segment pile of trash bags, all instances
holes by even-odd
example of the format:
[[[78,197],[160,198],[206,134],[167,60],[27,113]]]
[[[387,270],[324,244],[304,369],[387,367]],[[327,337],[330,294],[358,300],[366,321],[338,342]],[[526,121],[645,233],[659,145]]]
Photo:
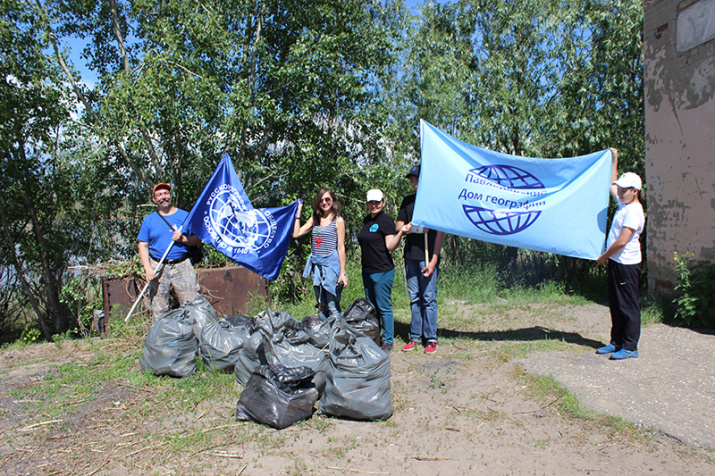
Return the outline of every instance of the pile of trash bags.
[[[143,372],[182,378],[196,372],[196,362],[199,357],[208,368],[234,372],[238,383],[245,387],[237,404],[236,419],[244,421],[252,420],[280,429],[311,417],[318,401],[318,412],[326,415],[368,421],[389,419],[394,411],[391,398],[391,375],[389,357],[380,347],[380,329],[373,304],[361,297],[347,308],[342,318],[334,317],[323,321],[312,315],[299,320],[285,312],[267,310],[254,317],[234,316],[220,318],[207,300],[200,297],[168,313],[152,325],[146,337],[144,351],[139,363]]]

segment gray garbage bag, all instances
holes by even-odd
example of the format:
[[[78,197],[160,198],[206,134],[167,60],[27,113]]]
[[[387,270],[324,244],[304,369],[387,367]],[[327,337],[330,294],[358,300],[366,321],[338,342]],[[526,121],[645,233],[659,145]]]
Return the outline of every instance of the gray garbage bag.
[[[317,371],[320,361],[321,350],[310,343],[310,336],[302,329],[301,325],[296,319],[292,321],[285,320],[281,327],[259,327],[259,331],[262,335],[266,360],[271,365],[283,365],[287,367],[295,367],[306,366]],[[322,354],[326,354],[327,348]]]
[[[372,339],[355,332],[350,327],[338,323],[330,343],[330,351],[322,363],[320,370],[324,371],[326,380],[318,409],[323,414],[360,420],[386,420],[395,412],[391,399],[391,376],[389,356],[379,348]]]
[[[257,368],[251,376],[237,404],[236,419],[243,421],[256,421],[270,426],[277,429],[283,429],[299,421],[307,419],[312,416],[314,405],[318,398],[318,391],[311,385],[314,371],[307,367],[299,367],[291,368],[280,365],[274,366],[261,365]]]
[[[308,336],[308,340],[311,344],[320,349],[327,348],[330,341],[330,338],[335,320],[330,318],[324,321],[315,316],[305,316],[300,322],[300,329]]]
[[[292,316],[285,312],[274,312],[269,309],[258,314],[254,320],[254,331],[239,353],[234,369],[236,376],[236,380],[242,385],[246,385],[255,369],[261,365],[268,365],[263,340],[263,335],[273,335],[275,329],[280,329],[287,326],[294,328],[299,326],[298,321]]]
[[[176,377],[183,377],[194,374],[196,370],[195,358],[198,347],[198,341],[194,333],[193,325],[194,321],[185,308],[178,308],[167,313],[152,325],[147,334],[143,354],[139,361],[141,370],[158,376],[165,375]]]
[[[208,367],[212,369],[233,371],[241,350],[251,334],[250,328],[252,323],[251,319],[244,316],[233,316],[226,318],[222,318],[215,322],[209,322],[203,328],[199,342],[199,354]]]
[[[300,330],[300,322],[295,317],[284,311],[272,311],[268,309],[259,314],[256,319],[256,326],[257,330],[261,330],[265,334],[272,334],[277,332],[281,329],[286,328],[297,330]]]
[[[249,332],[249,334],[253,334],[256,331],[257,327],[256,319],[254,318],[242,315],[236,315],[232,316],[228,316],[224,318],[233,326],[241,326],[246,328]]]
[[[243,347],[239,352],[234,366],[234,370],[237,382],[243,385],[247,384],[254,370],[261,365],[267,365],[267,361],[265,355],[263,343],[263,338],[261,332],[254,332],[245,342]]]
[[[343,314],[343,318],[356,330],[361,333],[370,338],[379,346],[381,345],[380,325],[374,305],[368,300],[364,298],[359,298],[348,306]]]
[[[181,307],[186,309],[190,316],[194,321],[193,327],[196,338],[199,339],[201,335],[201,332],[205,325],[209,323],[218,321],[218,316],[215,310],[209,301],[203,296],[200,295],[192,301],[185,302]]]

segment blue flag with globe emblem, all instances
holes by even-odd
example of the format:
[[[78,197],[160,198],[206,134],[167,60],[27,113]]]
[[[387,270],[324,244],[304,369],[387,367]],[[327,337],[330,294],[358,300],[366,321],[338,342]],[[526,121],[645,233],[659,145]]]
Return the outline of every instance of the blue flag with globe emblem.
[[[604,251],[612,158],[610,150],[573,158],[551,159],[519,157],[490,151],[463,142],[421,120],[421,168],[412,223],[417,225],[488,242],[586,259],[597,259]]]
[[[254,209],[233,167],[229,157],[226,153],[183,224],[183,232],[188,235],[193,234],[203,241],[212,245],[228,258],[268,279],[275,280],[278,276],[291,239],[298,205],[298,201],[285,207]]]

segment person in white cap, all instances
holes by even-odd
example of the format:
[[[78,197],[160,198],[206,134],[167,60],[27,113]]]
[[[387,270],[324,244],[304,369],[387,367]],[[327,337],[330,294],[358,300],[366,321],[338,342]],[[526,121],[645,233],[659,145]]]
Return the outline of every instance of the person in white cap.
[[[391,300],[391,296],[394,277],[394,265],[391,254],[397,247],[403,234],[402,229],[395,233],[395,221],[383,211],[385,204],[385,198],[383,192],[378,189],[372,189],[367,192],[366,201],[366,206],[369,213],[363,220],[363,225],[357,236],[362,251],[361,255],[363,284],[366,298],[375,306],[382,330],[382,350],[389,353],[393,349],[394,331],[394,315]]]
[[[642,257],[639,239],[645,224],[645,216],[639,197],[642,187],[641,177],[632,172],[625,173],[617,179],[618,150],[610,148],[613,155],[611,193],[618,205],[608,236],[606,250],[596,261],[600,264],[607,264],[609,304],[612,322],[611,339],[609,344],[596,350],[597,354],[610,354],[612,361],[638,357],[637,347],[640,335],[641,320],[639,298],[639,280],[642,262]]]

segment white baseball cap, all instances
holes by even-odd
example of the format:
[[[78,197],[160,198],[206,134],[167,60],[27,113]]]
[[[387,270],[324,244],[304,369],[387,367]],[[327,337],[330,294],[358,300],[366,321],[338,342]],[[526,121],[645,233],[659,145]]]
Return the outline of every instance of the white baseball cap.
[[[640,191],[642,187],[642,182],[640,177],[636,174],[632,172],[626,172],[616,181],[611,183],[623,188],[633,188]]]
[[[366,202],[375,201],[379,202],[383,200],[384,196],[382,191],[378,189],[372,189],[367,192],[367,195]]]

